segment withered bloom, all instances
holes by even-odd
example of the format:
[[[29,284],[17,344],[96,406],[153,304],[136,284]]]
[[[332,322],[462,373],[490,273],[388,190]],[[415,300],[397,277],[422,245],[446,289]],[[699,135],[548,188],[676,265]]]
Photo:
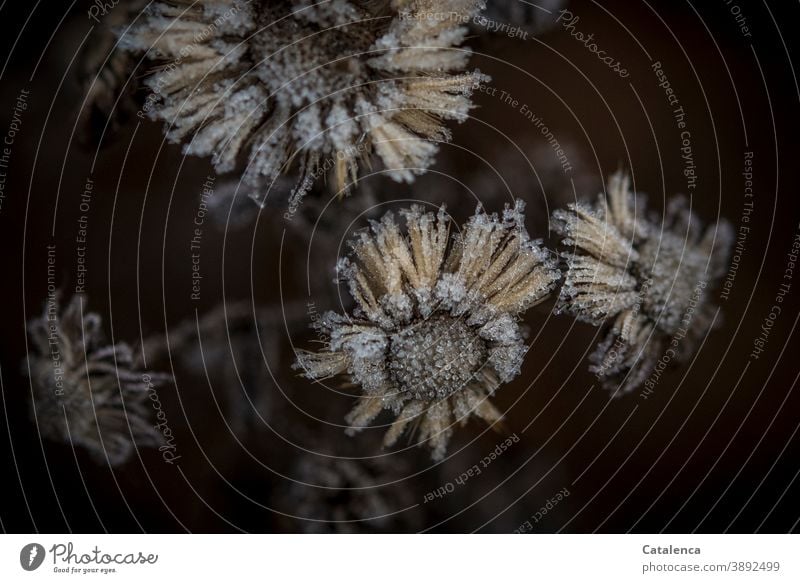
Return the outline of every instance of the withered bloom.
[[[385,408],[398,417],[385,435],[384,444],[391,447],[410,423],[418,427],[420,442],[428,442],[434,459],[443,459],[454,422],[464,424],[472,414],[493,425],[502,415],[488,400],[499,385],[519,375],[526,348],[516,316],[548,297],[560,275],[539,241],[531,241],[523,225],[522,201],[499,217],[478,211],[456,236],[450,237],[450,224],[443,208],[435,215],[415,205],[403,212],[407,232],[403,235],[391,212],[372,224],[371,233],[363,230],[351,244],[355,258],[341,260],[339,271],[358,307],[353,315],[326,314],[321,320],[321,329],[330,339],[324,352],[298,352],[298,365],[310,379],[322,379],[346,373],[364,394],[347,419],[353,431],[365,427]]]
[[[579,320],[608,328],[605,338],[590,357],[590,370],[600,378],[606,387],[622,394],[654,383],[648,378],[664,368],[661,363],[684,359],[691,354],[696,342],[711,326],[715,309],[708,296],[716,281],[724,272],[733,237],[731,226],[723,219],[714,227],[705,229],[689,210],[685,197],[676,197],[671,200],[663,217],[645,217],[645,200],[630,191],[628,175],[618,172],[610,177],[608,184],[608,199],[601,194],[596,204],[570,204],[567,211],[554,212],[554,228],[566,238],[562,242],[572,249],[563,254],[568,266],[557,309],[575,315]]]
[[[408,182],[430,165],[439,141],[451,138],[445,120],[465,120],[471,107],[470,91],[486,78],[478,72],[465,72],[469,51],[458,47],[466,37],[468,19],[484,5],[480,0],[334,0],[318,3],[307,0],[173,0],[153,3],[150,15],[134,26],[121,40],[129,52],[147,52],[152,62],[161,65],[145,82],[152,92],[144,107],[154,119],[163,120],[169,140],[185,143],[186,154],[210,156],[219,173],[235,170],[246,153],[244,178],[253,184],[274,179],[295,167],[301,174],[296,193],[301,196],[320,176],[331,174],[337,189],[343,189],[374,151],[394,180]]]
[[[33,349],[27,360],[33,394],[34,417],[40,434],[48,439],[84,448],[99,462],[117,465],[126,462],[137,447],[158,447],[163,441],[161,434],[151,420],[153,412],[148,393],[168,380],[170,376],[140,370],[132,349],[125,343],[107,345],[102,332],[100,316],[94,313],[82,314],[81,296],[74,296],[62,313],[57,294],[48,298],[43,315],[29,322],[28,330]]]

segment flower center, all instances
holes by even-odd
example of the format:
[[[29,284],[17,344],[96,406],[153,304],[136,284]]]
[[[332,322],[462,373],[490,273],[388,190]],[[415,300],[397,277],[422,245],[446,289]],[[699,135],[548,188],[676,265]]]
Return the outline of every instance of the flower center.
[[[280,2],[277,9],[268,9],[262,16],[263,33],[254,37],[252,43],[257,49],[257,73],[278,102],[284,101],[297,107],[322,101],[318,106],[322,106],[351,93],[352,88],[369,80],[369,71],[366,62],[371,55],[368,51],[385,26],[385,18],[376,22],[366,12],[360,17],[357,11],[338,22],[334,18],[331,22],[314,20],[315,13],[301,11],[293,18],[286,18],[287,14],[293,13],[296,9],[291,3]],[[370,91],[370,87],[365,87],[360,91]]]
[[[413,394],[416,398],[429,400],[446,398],[466,386],[485,362],[487,353],[484,341],[467,325],[461,320],[450,316],[436,316],[398,332],[391,337],[389,365],[390,373],[402,392]]]
[[[643,278],[653,280],[644,297],[644,307],[653,319],[658,321],[659,327],[669,333],[675,332],[681,324],[688,325],[694,310],[688,311],[692,305],[701,302],[704,296],[706,256],[692,248],[690,243],[669,233],[663,233],[659,238],[647,242],[640,251],[644,265]]]

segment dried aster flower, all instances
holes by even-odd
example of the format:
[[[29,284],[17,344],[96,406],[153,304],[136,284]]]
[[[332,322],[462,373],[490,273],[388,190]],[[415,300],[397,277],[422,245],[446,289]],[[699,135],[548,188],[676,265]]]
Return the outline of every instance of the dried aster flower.
[[[353,431],[364,427],[386,408],[398,416],[386,434],[384,444],[390,447],[412,421],[418,422],[420,442],[428,442],[435,460],[444,456],[454,420],[463,423],[473,414],[492,424],[502,416],[487,399],[501,383],[518,376],[526,349],[516,316],[541,301],[550,293],[560,275],[538,241],[530,240],[523,224],[523,203],[519,200],[514,208],[507,207],[501,218],[478,211],[449,243],[449,221],[442,208],[435,216],[416,205],[403,212],[408,232],[403,236],[391,212],[372,224],[371,232],[362,231],[351,244],[355,259],[342,259],[338,268],[358,306],[353,316],[328,313],[320,320],[321,330],[330,338],[324,352],[298,352],[298,365],[310,379],[323,379],[346,372],[364,393],[360,402],[346,418]]]
[[[465,22],[482,7],[482,0],[332,0],[320,3],[309,0],[174,0],[154,2],[150,15],[121,39],[130,51],[149,51],[149,56],[163,66],[145,81],[153,92],[146,105],[152,117],[166,122],[168,138],[175,142],[186,141],[185,153],[212,157],[216,170],[223,172],[234,170],[245,152],[248,158],[244,176],[250,183],[274,179],[296,165],[300,171],[299,193],[305,192],[316,179],[330,171],[341,190],[374,150],[394,180],[408,182],[430,165],[437,147],[434,141],[450,138],[444,120],[464,120],[471,106],[470,94],[473,86],[487,78],[477,72],[463,72],[470,53],[459,47],[467,32]]]
[[[34,414],[40,434],[49,439],[85,448],[99,462],[117,465],[127,461],[135,447],[158,447],[162,442],[162,435],[149,419],[152,411],[148,397],[150,391],[170,378],[166,375],[141,371],[130,347],[126,344],[106,345],[102,332],[100,316],[94,313],[82,314],[81,296],[74,296],[61,314],[58,296],[54,294],[48,298],[43,316],[29,322],[28,329],[34,352],[29,355],[27,370],[31,378]]]
[[[565,237],[563,243],[573,248],[564,254],[568,266],[557,309],[571,313],[581,320],[597,326],[608,324],[608,334],[590,357],[590,370],[602,380],[607,388],[617,389],[620,394],[634,390],[644,383],[648,388],[653,381],[648,378],[665,362],[686,358],[694,348],[696,338],[709,329],[715,308],[708,300],[708,293],[725,269],[733,235],[729,224],[722,219],[714,228],[704,229],[689,209],[685,197],[675,197],[669,203],[664,217],[644,217],[644,198],[631,193],[628,175],[618,172],[610,177],[608,184],[608,200],[601,194],[596,204],[571,204],[568,211],[555,211],[554,228]]]

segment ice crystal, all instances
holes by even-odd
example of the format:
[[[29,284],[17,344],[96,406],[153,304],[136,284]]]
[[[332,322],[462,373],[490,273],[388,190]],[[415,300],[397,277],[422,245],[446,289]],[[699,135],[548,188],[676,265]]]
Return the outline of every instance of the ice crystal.
[[[94,313],[83,314],[82,296],[75,295],[62,313],[57,296],[49,298],[42,316],[29,322],[28,329],[34,351],[29,355],[27,368],[30,372],[35,417],[40,434],[46,438],[84,448],[99,462],[117,465],[126,462],[136,447],[158,447],[162,442],[162,435],[150,420],[153,410],[148,399],[150,391],[169,380],[169,376],[140,370],[132,350],[125,342],[107,346],[102,332],[100,316]]]
[[[689,208],[684,197],[676,197],[669,203],[664,217],[645,217],[644,198],[631,192],[627,175],[619,171],[609,178],[607,200],[602,194],[596,204],[570,204],[567,211],[559,210],[554,213],[554,226],[571,250],[563,254],[568,267],[557,308],[595,326],[607,325],[608,333],[590,357],[591,369],[609,389],[618,389],[620,394],[634,390],[646,383],[659,360],[683,359],[691,354],[697,337],[709,329],[715,309],[708,298],[710,289],[724,271],[733,237],[730,225],[722,219],[715,227],[704,229]]]
[[[407,234],[403,234],[392,213],[388,213],[368,231],[361,231],[351,244],[354,257],[340,260],[339,271],[358,307],[353,315],[326,314],[319,325],[330,341],[323,352],[298,352],[298,366],[311,379],[323,379],[340,373],[347,373],[364,394],[347,419],[353,431],[365,427],[386,408],[398,416],[386,434],[383,445],[392,446],[410,423],[418,422],[420,442],[428,442],[434,459],[443,459],[455,420],[463,424],[474,414],[492,425],[502,417],[488,399],[500,384],[518,376],[526,349],[516,316],[548,297],[560,275],[540,243],[530,239],[523,225],[523,203],[519,200],[512,209],[507,207],[501,218],[478,210],[457,235],[449,237],[450,224],[443,207],[436,215],[415,205],[403,212]]]
[[[121,39],[128,51],[145,53],[162,67],[144,81],[152,91],[149,114],[165,123],[169,140],[185,143],[185,153],[210,157],[219,172],[233,171],[248,156],[243,175],[250,183],[274,179],[295,166],[300,170],[299,190],[306,189],[323,174],[331,173],[339,190],[355,177],[360,163],[376,153],[394,180],[408,182],[431,164],[437,141],[451,138],[445,120],[465,120],[471,105],[471,88],[487,78],[476,71],[464,72],[470,52],[459,47],[468,31],[464,23],[484,5],[481,0],[335,0],[316,4],[308,0],[176,0],[155,2],[150,14]]]

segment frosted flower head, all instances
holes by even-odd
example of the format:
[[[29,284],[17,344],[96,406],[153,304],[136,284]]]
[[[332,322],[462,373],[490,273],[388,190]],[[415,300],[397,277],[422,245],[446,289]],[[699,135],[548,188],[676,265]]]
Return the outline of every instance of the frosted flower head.
[[[730,225],[723,220],[713,228],[704,229],[688,207],[686,199],[677,196],[669,203],[662,221],[659,217],[646,218],[644,199],[631,192],[627,175],[617,172],[608,179],[608,199],[601,194],[596,204],[570,204],[567,211],[559,210],[554,213],[554,228],[566,238],[562,242],[573,249],[563,254],[568,268],[557,308],[595,326],[608,325],[608,334],[590,357],[592,371],[609,387],[623,393],[637,389],[651,374],[662,356],[684,358],[692,352],[695,338],[709,329],[715,308],[708,300],[709,292],[725,269],[733,235]]]
[[[81,296],[74,296],[62,313],[57,296],[49,298],[42,316],[29,322],[28,330],[33,350],[28,358],[37,427],[43,437],[86,449],[100,463],[121,464],[128,460],[135,447],[158,447],[162,442],[161,434],[150,420],[153,411],[147,391],[170,379],[168,375],[139,371],[131,348],[126,344],[106,345],[102,332],[100,315],[93,313],[82,314]]]
[[[359,164],[375,153],[395,180],[408,182],[430,165],[439,140],[450,139],[445,120],[466,120],[472,88],[486,78],[478,72],[464,72],[469,52],[459,47],[467,33],[466,21],[482,7],[481,0],[334,0],[318,3],[308,0],[198,0],[155,1],[150,12],[122,38],[123,45],[132,52],[146,52],[163,66],[145,81],[153,93],[146,108],[154,119],[164,120],[169,140],[185,143],[184,153],[210,157],[219,172],[232,171],[247,156],[244,178],[253,184],[278,177],[296,166],[300,172],[299,191],[308,190],[315,180],[329,173],[340,190],[357,175]]]
[[[478,211],[457,234],[451,237],[449,220],[442,208],[436,215],[415,205],[401,213],[407,226],[404,234],[390,212],[351,242],[353,257],[340,260],[339,271],[358,307],[352,315],[325,314],[319,326],[329,339],[327,349],[318,353],[299,351],[297,365],[310,379],[322,379],[346,373],[364,394],[347,419],[353,431],[365,427],[385,408],[397,416],[385,436],[384,445],[392,446],[410,423],[419,427],[419,441],[428,443],[436,460],[443,458],[455,421],[464,424],[472,414],[492,424],[502,417],[488,399],[500,384],[518,376],[526,349],[516,316],[548,297],[560,275],[539,241],[530,240],[523,224],[522,201],[499,216]]]

